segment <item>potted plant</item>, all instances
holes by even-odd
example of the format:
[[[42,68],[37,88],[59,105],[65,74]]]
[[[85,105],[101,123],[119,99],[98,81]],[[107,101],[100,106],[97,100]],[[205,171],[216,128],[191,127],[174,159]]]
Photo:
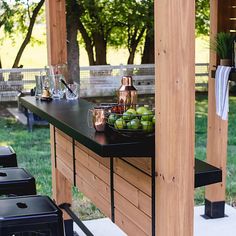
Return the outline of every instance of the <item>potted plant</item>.
[[[220,59],[220,65],[230,66],[232,65],[233,47],[234,37],[232,34],[224,32],[220,32],[216,35],[215,40],[213,43],[213,50],[216,51],[216,52]]]

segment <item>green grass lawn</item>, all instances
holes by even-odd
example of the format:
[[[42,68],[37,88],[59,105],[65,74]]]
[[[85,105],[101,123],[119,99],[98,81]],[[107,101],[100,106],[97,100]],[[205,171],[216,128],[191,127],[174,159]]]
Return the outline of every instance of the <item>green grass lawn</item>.
[[[11,145],[16,151],[18,158],[19,166],[27,168],[31,174],[35,176],[37,183],[37,190],[39,194],[45,194],[51,196],[51,174],[49,129],[46,127],[34,127],[34,131],[30,134],[27,130],[26,127],[16,122],[16,120],[12,118],[1,118],[0,120],[0,145]],[[229,127],[228,152],[228,162],[227,185],[227,202],[233,205],[236,201],[236,97],[231,97],[230,100]],[[207,106],[207,96],[198,96],[196,103],[196,143],[195,156],[200,159],[204,160],[206,156]],[[81,214],[82,219],[96,218],[101,216],[100,212],[96,209],[94,205],[89,202],[81,193],[74,191],[74,209]],[[196,189],[195,200],[196,204],[204,204],[204,188],[200,188]]]

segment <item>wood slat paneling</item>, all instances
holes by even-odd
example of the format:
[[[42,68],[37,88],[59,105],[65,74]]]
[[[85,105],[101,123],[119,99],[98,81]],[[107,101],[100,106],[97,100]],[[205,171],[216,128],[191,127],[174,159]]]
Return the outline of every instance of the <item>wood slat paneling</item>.
[[[73,184],[73,170],[68,167],[63,161],[62,159],[58,158],[57,159],[57,168],[60,172],[70,183],[71,184]]]
[[[82,178],[78,175],[76,175],[76,185],[80,191],[84,193],[86,197],[87,196],[100,210],[108,217],[111,217],[111,210],[110,203],[100,195],[98,193],[97,195],[97,190],[88,184],[85,179]]]
[[[103,158],[98,155],[89,149],[82,145],[76,141],[75,142],[76,147],[77,147],[82,150],[86,153],[91,156],[99,162],[108,168],[110,168],[110,158]]]
[[[56,132],[56,137],[55,139],[57,144],[61,146],[60,147],[66,151],[69,155],[73,156],[73,152],[72,141],[69,140],[62,136],[60,133]]]
[[[145,233],[135,224],[127,217],[119,211],[120,210],[115,209],[116,223],[127,235],[132,236],[146,236],[149,235]]]
[[[86,181],[89,185],[94,187],[95,190],[96,188],[97,194],[103,195],[101,196],[109,202],[110,202],[110,186],[104,182],[98,177],[100,176],[95,175],[95,173],[90,171],[90,170],[85,167],[78,161],[76,161],[76,175],[77,175],[86,180]]]
[[[114,188],[115,190],[139,209],[149,216],[151,217],[151,198],[147,195],[131,184],[121,177],[119,175],[115,174],[114,177]]]
[[[60,145],[56,144],[56,151],[57,149],[56,154],[58,159],[59,157],[72,171],[73,169],[73,157],[67,152],[63,149],[62,149]]]
[[[131,221],[139,228],[146,233],[146,234],[151,235],[151,218],[149,217],[137,208],[126,199],[120,195],[120,194],[115,191],[114,195],[115,199],[115,208],[128,218]]]
[[[75,147],[75,157],[77,162],[79,162],[92,172],[106,183],[109,184],[110,184],[110,174],[109,169],[93,158],[77,147]]]
[[[142,172],[136,168],[130,165],[126,162],[120,159],[116,158],[114,164],[114,170],[116,174],[121,176],[127,181],[145,193],[149,196],[151,196],[151,177],[146,174]]]
[[[151,176],[151,159],[149,158],[123,158],[124,160],[137,168],[143,171],[149,175]]]

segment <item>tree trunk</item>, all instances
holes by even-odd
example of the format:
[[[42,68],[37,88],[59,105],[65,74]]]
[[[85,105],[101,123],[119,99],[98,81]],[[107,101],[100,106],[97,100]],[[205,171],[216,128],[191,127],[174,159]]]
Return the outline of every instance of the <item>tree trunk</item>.
[[[95,51],[96,61],[96,65],[107,65],[106,54],[107,54],[106,50],[107,52],[107,43],[105,39],[104,40],[104,35],[99,33],[96,33],[92,36],[94,37]]]
[[[132,64],[134,63],[134,59],[137,48],[140,41],[143,36],[143,35],[145,31],[145,27],[143,27],[138,35],[138,31],[136,29],[136,34],[132,35],[128,48],[129,48],[129,57],[127,62],[128,64]]]
[[[41,0],[37,5],[33,11],[32,17],[30,18],[30,22],[29,24],[27,33],[25,38],[18,52],[13,65],[12,68],[17,68],[22,55],[25,48],[30,41],[34,25],[38,14],[40,10],[43,5],[45,0]]]
[[[93,45],[92,41],[87,32],[85,28],[80,19],[79,18],[78,23],[79,30],[82,36],[85,43],[85,48],[88,55],[89,63],[91,65],[95,65],[95,61],[93,49]]]
[[[154,64],[154,37],[153,33],[151,33],[149,29],[148,29],[146,33],[144,48],[143,55],[142,54],[141,64]]]
[[[78,83],[80,82],[80,78],[79,57],[79,45],[77,39],[79,25],[78,22],[80,15],[77,2],[76,0],[67,0],[66,11],[67,11],[66,15],[67,31],[67,39],[68,43],[67,44],[67,48],[68,74],[69,75],[66,82],[69,83],[73,83],[71,82],[76,81]]]
[[[0,73],[0,81],[3,81],[4,80],[3,73]],[[2,65],[1,58],[0,59],[0,69],[2,69]]]
[[[135,53],[136,49],[137,46],[135,46],[130,50],[128,59],[127,64],[134,64]]]

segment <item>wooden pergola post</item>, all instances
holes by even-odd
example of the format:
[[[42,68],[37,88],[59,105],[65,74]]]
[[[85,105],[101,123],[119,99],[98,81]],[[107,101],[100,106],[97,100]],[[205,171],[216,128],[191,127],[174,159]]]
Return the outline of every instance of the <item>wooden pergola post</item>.
[[[66,34],[66,21],[65,4],[65,0],[46,0],[46,10],[47,38],[48,60],[49,65],[63,64],[67,62],[67,57]],[[56,141],[55,138],[55,128],[50,124],[51,149],[52,176],[52,188],[53,198],[57,204],[66,203],[72,203],[72,187],[68,180],[57,170],[57,164],[55,160],[55,157],[57,154],[55,150]],[[68,227],[72,227],[73,224],[67,223],[71,221],[67,221],[66,230],[68,230]],[[64,219],[68,219],[70,218],[64,211]]]
[[[171,236],[169,235],[182,236],[189,236],[193,235],[194,184],[194,153],[195,119],[195,0],[155,0],[155,31],[156,91],[155,99],[157,120],[156,139],[156,235]]]
[[[218,64],[218,60],[217,56],[215,52],[211,51],[210,54],[210,64],[209,68],[210,74],[208,85],[208,124],[207,147],[207,162],[221,169],[222,169],[222,182],[212,185],[206,187],[205,200],[205,213],[208,217],[215,218],[224,217],[225,196],[226,180],[227,147],[228,126],[228,122],[220,119],[216,114],[215,93],[215,79],[211,78],[211,71],[215,70],[215,66]],[[234,1],[230,0],[210,0],[210,41],[212,42],[218,32],[229,32],[233,29],[232,26],[234,27],[230,19],[234,15],[230,15],[235,11],[232,7]]]
[[[67,57],[66,24],[66,17],[65,0],[46,0],[46,11],[47,37],[48,65],[52,65],[61,64],[67,63]]]

